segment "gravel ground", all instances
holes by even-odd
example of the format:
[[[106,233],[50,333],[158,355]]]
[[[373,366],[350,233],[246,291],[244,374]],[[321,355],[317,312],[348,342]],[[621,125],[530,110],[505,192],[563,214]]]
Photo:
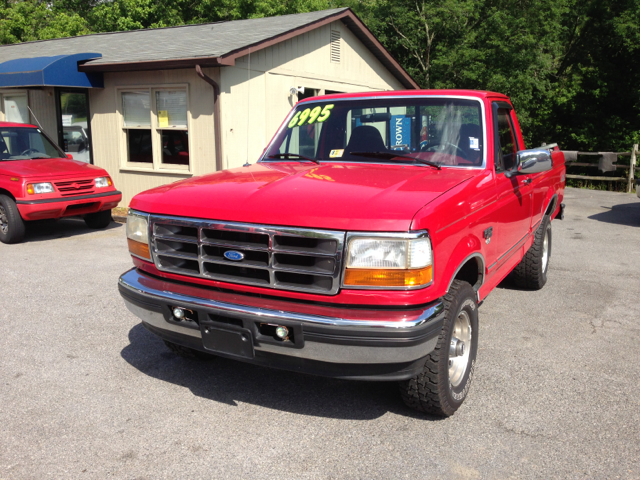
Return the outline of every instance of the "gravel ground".
[[[626,194],[567,189],[565,221],[553,221],[553,247],[548,284],[539,292],[520,291],[501,284],[480,307],[480,344],[475,380],[465,404],[453,417],[439,421],[404,408],[394,384],[341,381],[271,370],[228,360],[188,361],[174,356],[127,311],[116,289],[117,276],[130,267],[123,226],[116,223],[104,231],[89,231],[79,219],[30,226],[25,244],[0,246],[0,405],[0,479],[36,479],[359,478],[640,478],[640,307],[640,198]]]

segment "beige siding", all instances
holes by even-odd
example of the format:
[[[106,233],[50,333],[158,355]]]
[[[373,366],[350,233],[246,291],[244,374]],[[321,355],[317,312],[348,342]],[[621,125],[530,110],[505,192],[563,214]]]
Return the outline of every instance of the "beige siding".
[[[36,120],[33,117],[34,114],[44,131],[57,143],[58,139],[55,102],[54,90],[51,86],[40,90],[29,90],[29,106],[34,113],[30,115],[32,123],[37,124]]]
[[[94,157],[94,164],[104,168],[111,174],[117,188],[123,192],[122,206],[127,206],[134,195],[148,189],[195,175],[200,175],[215,171],[215,149],[213,115],[213,87],[196,75],[193,69],[159,71],[112,73],[104,73],[105,89],[90,89],[91,122]],[[171,85],[186,86],[188,93],[189,119],[189,133],[191,172],[173,173],[146,171],[136,171],[126,167],[126,149],[122,127],[120,88],[135,87],[166,87]],[[202,69],[205,73],[215,79],[219,77],[218,69]]]
[[[289,94],[289,88],[302,86],[318,90],[321,95],[327,90],[343,92],[353,92],[402,89],[402,85],[381,63],[351,32],[342,22],[337,21],[294,38],[238,59],[234,67],[226,67],[221,70],[223,143],[225,147],[224,168],[240,167],[246,161],[255,162],[297,99]],[[332,30],[340,32],[340,63],[331,62],[330,38]],[[251,83],[248,74],[249,67],[251,71]]]

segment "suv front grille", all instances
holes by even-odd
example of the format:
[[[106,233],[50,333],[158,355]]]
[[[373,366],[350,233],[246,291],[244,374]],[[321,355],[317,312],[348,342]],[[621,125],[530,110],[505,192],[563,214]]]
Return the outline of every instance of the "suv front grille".
[[[339,288],[345,232],[197,220],[174,217],[152,216],[150,220],[151,242],[155,266],[162,271],[234,283],[260,286],[278,289],[327,294],[336,294]],[[242,260],[232,260],[224,255],[231,251],[239,253]]]
[[[94,190],[94,180],[92,177],[91,179],[77,180],[57,182],[54,182],[58,190],[61,194],[63,196],[79,195],[89,193]]]

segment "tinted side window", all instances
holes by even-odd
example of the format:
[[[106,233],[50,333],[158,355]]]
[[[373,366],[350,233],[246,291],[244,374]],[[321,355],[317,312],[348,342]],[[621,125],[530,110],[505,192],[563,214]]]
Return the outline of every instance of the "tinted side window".
[[[515,164],[518,147],[514,129],[511,121],[509,108],[498,108],[493,111],[497,113],[496,170],[500,172],[511,169]]]

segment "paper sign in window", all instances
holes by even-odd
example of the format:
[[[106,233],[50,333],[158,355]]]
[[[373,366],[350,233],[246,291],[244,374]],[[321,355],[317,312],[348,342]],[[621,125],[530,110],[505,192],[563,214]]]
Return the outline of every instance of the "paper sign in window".
[[[469,148],[476,150],[479,150],[479,139],[474,137],[469,137],[469,144],[470,142]]]
[[[170,126],[169,125],[169,120],[168,111],[166,110],[158,110],[158,126],[161,128]]]

